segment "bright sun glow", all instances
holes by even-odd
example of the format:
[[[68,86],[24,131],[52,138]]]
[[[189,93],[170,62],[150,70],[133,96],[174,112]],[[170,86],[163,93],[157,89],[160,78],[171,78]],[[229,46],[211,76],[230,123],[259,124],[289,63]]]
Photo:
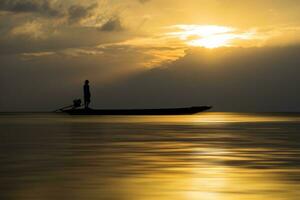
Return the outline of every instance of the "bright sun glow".
[[[190,46],[210,48],[216,48],[221,47],[232,46],[234,41],[243,40],[247,40],[251,39],[254,33],[250,32],[238,32],[235,28],[215,25],[176,25],[170,27],[179,30],[179,31],[168,33],[169,36],[174,36],[185,42],[186,44]]]

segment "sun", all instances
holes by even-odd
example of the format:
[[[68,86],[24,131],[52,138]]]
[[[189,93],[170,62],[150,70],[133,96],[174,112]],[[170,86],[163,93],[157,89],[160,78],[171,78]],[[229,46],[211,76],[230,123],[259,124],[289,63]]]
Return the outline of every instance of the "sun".
[[[187,44],[191,46],[196,46],[208,48],[217,48],[221,47],[230,46],[230,42],[232,39],[233,38],[229,35],[211,35],[213,36],[209,36],[199,39],[188,41]]]
[[[248,32],[241,32],[237,31],[237,29],[230,27],[215,25],[176,25],[171,27],[178,30],[173,32],[168,33],[169,36],[174,36],[185,42],[189,46],[198,47],[211,48],[209,49],[215,48],[233,46],[233,41],[244,40],[248,40],[252,38],[252,33]]]

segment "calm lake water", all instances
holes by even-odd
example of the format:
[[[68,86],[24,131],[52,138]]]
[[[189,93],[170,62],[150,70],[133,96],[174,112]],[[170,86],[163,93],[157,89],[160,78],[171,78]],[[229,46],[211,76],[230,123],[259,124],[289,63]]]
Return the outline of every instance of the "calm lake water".
[[[90,117],[58,115],[54,114],[18,114],[0,115],[0,199],[21,200],[162,200],[300,200],[300,114],[252,114],[230,113],[205,113],[200,115],[182,116],[130,116],[110,117],[94,116]]]

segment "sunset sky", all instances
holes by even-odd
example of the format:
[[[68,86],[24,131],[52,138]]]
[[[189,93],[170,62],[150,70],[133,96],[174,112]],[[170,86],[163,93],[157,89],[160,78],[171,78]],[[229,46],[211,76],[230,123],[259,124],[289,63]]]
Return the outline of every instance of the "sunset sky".
[[[0,111],[39,111],[55,109],[71,102],[74,98],[82,96],[82,84],[85,79],[89,79],[91,83],[93,107],[115,108],[189,106],[206,104],[215,106],[216,111],[300,111],[300,92],[298,88],[300,81],[300,1],[292,0],[115,0],[0,0],[0,57],[1,61],[0,86],[1,91],[0,104]]]

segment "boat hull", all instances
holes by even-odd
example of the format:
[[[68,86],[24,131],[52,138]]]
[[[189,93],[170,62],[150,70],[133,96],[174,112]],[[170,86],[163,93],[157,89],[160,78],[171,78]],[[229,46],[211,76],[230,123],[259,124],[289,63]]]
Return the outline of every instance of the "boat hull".
[[[199,113],[207,110],[211,109],[211,106],[200,106],[196,107],[176,108],[156,109],[98,109],[100,110],[92,109],[71,109],[62,111],[71,115],[187,115]]]

